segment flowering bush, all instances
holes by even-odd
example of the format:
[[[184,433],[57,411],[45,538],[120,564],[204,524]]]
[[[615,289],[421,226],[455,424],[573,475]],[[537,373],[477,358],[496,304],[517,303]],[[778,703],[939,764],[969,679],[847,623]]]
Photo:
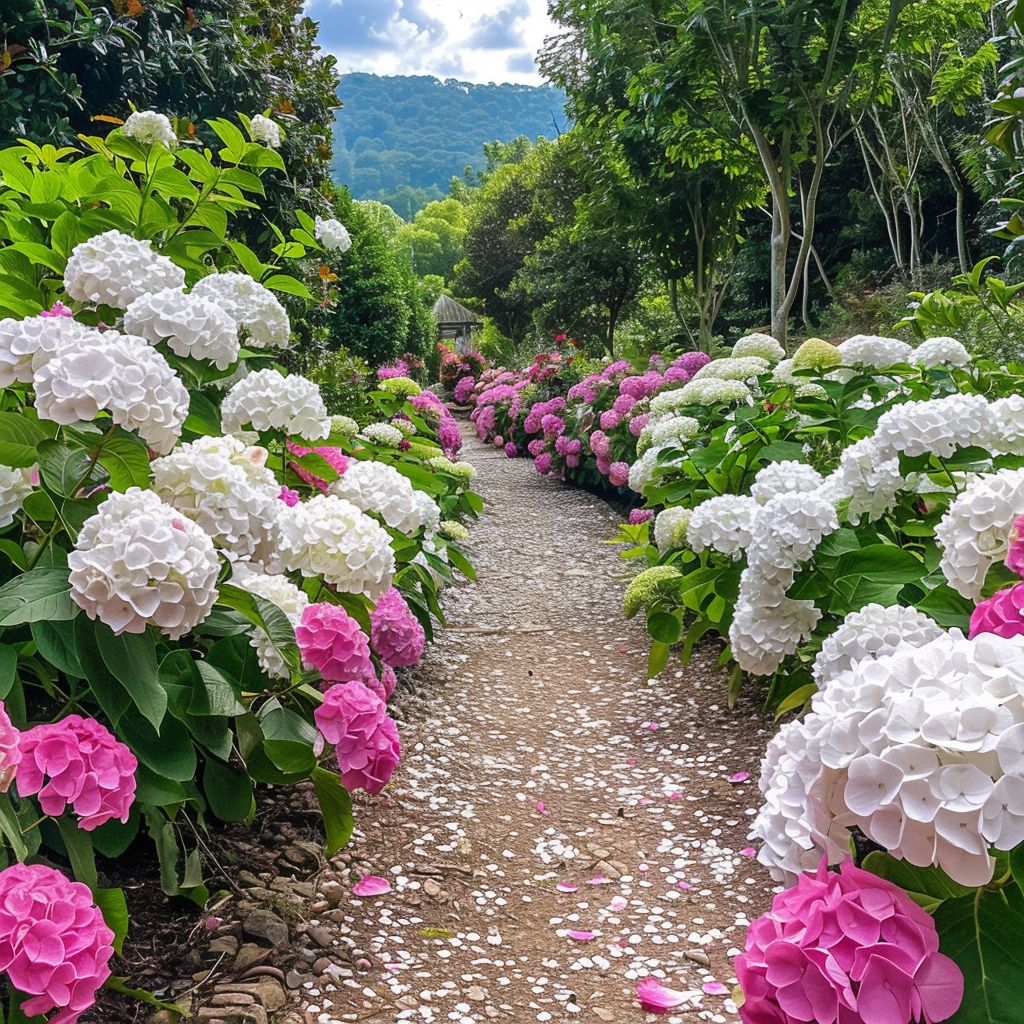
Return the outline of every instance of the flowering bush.
[[[292,323],[279,293],[300,313],[325,247],[345,252],[348,234],[341,224],[297,210],[290,240],[280,233],[269,264],[229,233],[229,214],[257,206],[267,169],[283,170],[273,120],[253,117],[250,138],[226,120],[210,123],[224,145],[216,156],[185,139],[176,145],[162,116],[149,112],[103,138],[82,139],[89,153],[22,146],[0,152],[0,243],[5,269],[0,304],[0,521],[6,558],[0,574],[0,626],[11,669],[0,725],[0,968],[26,1012],[73,1024],[109,976],[108,960],[125,937],[125,895],[99,886],[93,850],[124,851],[142,831],[155,839],[165,891],[204,903],[209,893],[197,878],[203,828],[251,818],[256,784],[285,787],[310,778],[323,810],[328,854],[338,850],[352,830],[346,787],[379,792],[400,758],[397,728],[382,703],[396,686],[395,668],[417,660],[441,615],[437,591],[457,574],[474,572],[458,546],[483,505],[456,459],[461,443],[457,424],[441,399],[398,374],[369,394],[376,420],[330,417],[316,383],[288,373],[274,360],[291,343]],[[69,861],[77,883],[38,861]]]

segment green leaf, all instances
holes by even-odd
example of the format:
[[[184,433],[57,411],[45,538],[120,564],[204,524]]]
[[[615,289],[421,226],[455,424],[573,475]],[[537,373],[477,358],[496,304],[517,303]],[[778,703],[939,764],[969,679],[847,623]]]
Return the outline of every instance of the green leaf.
[[[1024,932],[1024,893],[1014,884],[995,891],[980,889],[968,896],[945,900],[936,910],[934,916],[941,943],[941,951],[953,959],[963,972],[965,980],[964,998],[959,1011],[950,1019],[949,1024],[1019,1024],[1021,1019],[1020,976],[1020,937]]]
[[[288,275],[276,274],[262,282],[268,289],[310,300],[314,298],[307,286],[300,281]]]
[[[315,791],[319,802],[324,823],[326,836],[325,853],[328,858],[332,857],[347,845],[353,835],[354,825],[350,795],[343,786],[337,774],[320,767],[313,769],[312,778]]]
[[[230,717],[246,713],[246,708],[240,701],[234,687],[229,679],[213,665],[206,661],[192,662],[194,674],[193,693],[188,709],[190,715],[203,716]]]
[[[649,655],[647,671],[648,678],[652,679],[659,675],[667,665],[671,651],[670,645],[662,643],[658,641],[653,641]]]
[[[316,761],[313,750],[316,739],[316,731],[304,718],[279,706],[271,706],[269,711],[260,718],[265,737],[264,748],[268,757],[283,773],[308,775],[315,768]]]
[[[13,809],[10,798],[7,794],[0,794],[0,831],[8,842],[17,860],[23,861],[27,858],[29,851],[22,835],[21,825]]]
[[[113,676],[122,683],[137,708],[159,734],[167,712],[168,694],[161,684],[157,659],[155,638],[149,630],[141,634],[123,634],[116,637],[110,629],[101,623],[96,623],[96,638],[102,659]]]
[[[130,707],[121,717],[116,729],[117,733],[143,763],[158,775],[173,781],[190,782],[194,779],[197,765],[197,757],[187,728],[173,716],[165,716],[158,735],[150,722]]]
[[[150,478],[150,461],[147,446],[138,436],[125,431],[121,431],[104,443],[98,459],[99,464],[107,471],[111,487],[116,491],[123,492],[134,486],[148,489]]]
[[[22,413],[2,412],[0,416],[0,464],[16,468],[27,468],[35,465],[38,459],[37,447],[48,436],[36,420],[30,418]]]
[[[913,553],[894,545],[874,544],[841,555],[832,576],[836,583],[845,579],[866,579],[877,583],[900,584],[919,580],[925,573],[924,565]]]
[[[125,894],[121,888],[93,888],[93,898],[96,905],[100,910],[107,925],[114,933],[113,945],[117,954],[121,955],[129,924],[129,914]]]
[[[223,822],[242,822],[250,820],[255,811],[255,802],[252,781],[244,771],[211,758],[206,761],[203,774],[203,790],[212,811]]]
[[[95,463],[90,453],[82,448],[73,448],[69,445],[55,440],[47,440],[40,443],[38,450],[38,463],[43,484],[52,492],[61,497],[74,498],[91,477]]]
[[[284,612],[277,606],[234,585],[224,584],[219,588],[218,604],[232,609],[240,613],[252,623],[265,631],[274,647],[282,657],[294,670],[298,670],[300,665],[299,654],[293,627]]]
[[[648,632],[653,639],[665,645],[672,645],[680,641],[682,627],[680,615],[661,612],[657,612],[650,615],[647,620],[647,626]]]
[[[929,592],[917,605],[918,609],[930,615],[941,626],[948,628],[958,627],[966,629],[975,604],[946,584],[941,584]]]
[[[873,851],[864,860],[863,867],[872,873],[896,884],[908,892],[915,901],[931,911],[946,899],[957,898],[971,894],[975,890],[955,882],[938,867],[917,867],[883,852]]]
[[[16,577],[0,588],[0,627],[8,627],[43,620],[54,621],[65,621],[75,618],[80,610],[70,599],[69,571],[65,568],[44,567],[35,569]]]
[[[70,861],[75,879],[95,889],[98,883],[93,844],[89,834],[78,827],[76,823],[65,817],[60,817],[55,819],[58,828]]]
[[[179,782],[167,779],[140,763],[136,773],[137,793],[137,803],[158,807],[174,806],[182,803],[188,798],[184,788]]]
[[[18,654],[16,648],[7,644],[0,644],[0,700],[6,697],[11,690],[17,678],[17,668]]]

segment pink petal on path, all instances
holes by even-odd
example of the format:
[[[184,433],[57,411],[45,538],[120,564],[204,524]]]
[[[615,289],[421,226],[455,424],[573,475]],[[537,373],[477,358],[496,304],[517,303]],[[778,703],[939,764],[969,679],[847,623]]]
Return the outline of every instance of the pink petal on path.
[[[578,887],[572,883],[564,882],[560,882],[556,884],[556,888],[559,892],[566,893],[573,893],[578,891]]]
[[[604,876],[598,875],[590,879],[586,884],[594,886],[611,884],[612,880]]]
[[[616,896],[612,900],[608,908],[617,912],[626,909],[628,902],[624,897]]]
[[[547,813],[545,805],[541,800],[536,803],[536,808],[537,812],[543,815]]]
[[[748,857],[755,857],[757,854],[757,850],[752,847],[748,847],[739,851],[741,856]]]
[[[748,781],[750,777],[750,773],[743,771],[734,774],[728,778],[728,781],[733,784],[739,784]]]
[[[665,1013],[684,1004],[688,1001],[688,997],[685,993],[670,989],[662,985],[653,978],[647,978],[637,985],[636,994],[641,1006],[645,1011],[657,1014]]]
[[[377,876],[365,876],[353,886],[352,891],[354,895],[361,897],[367,897],[383,895],[391,891],[391,884],[387,879]]]
[[[717,981],[714,981],[703,984],[702,990],[705,994],[714,995],[724,995],[729,993],[729,989],[723,984]]]
[[[582,931],[572,930],[567,932],[567,936],[575,941],[584,942],[591,942],[596,936],[595,932],[588,931]]]
[[[690,883],[684,881],[680,881],[676,883],[678,888],[681,890],[689,890],[691,887]]]

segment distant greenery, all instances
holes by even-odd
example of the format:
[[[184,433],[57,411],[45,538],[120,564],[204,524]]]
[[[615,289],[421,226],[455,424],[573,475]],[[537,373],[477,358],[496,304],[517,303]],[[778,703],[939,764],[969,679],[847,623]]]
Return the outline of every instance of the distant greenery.
[[[483,145],[495,139],[509,140],[519,136],[552,138],[567,128],[564,94],[559,89],[508,84],[477,85],[451,80],[442,82],[430,76],[384,77],[360,73],[343,76],[338,94],[345,107],[337,114],[334,136],[335,181],[348,187],[355,200],[372,199],[388,204],[408,221],[429,202],[443,198],[453,176],[462,176],[468,167],[479,168],[487,164]]]

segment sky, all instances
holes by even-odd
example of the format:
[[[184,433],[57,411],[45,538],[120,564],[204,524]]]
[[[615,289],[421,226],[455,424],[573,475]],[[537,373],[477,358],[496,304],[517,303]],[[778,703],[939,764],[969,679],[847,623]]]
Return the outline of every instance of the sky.
[[[553,33],[545,0],[307,0],[306,12],[321,23],[320,44],[337,57],[340,72],[366,71],[384,75],[429,75],[481,83],[494,82],[541,83],[534,58],[546,35]]]

